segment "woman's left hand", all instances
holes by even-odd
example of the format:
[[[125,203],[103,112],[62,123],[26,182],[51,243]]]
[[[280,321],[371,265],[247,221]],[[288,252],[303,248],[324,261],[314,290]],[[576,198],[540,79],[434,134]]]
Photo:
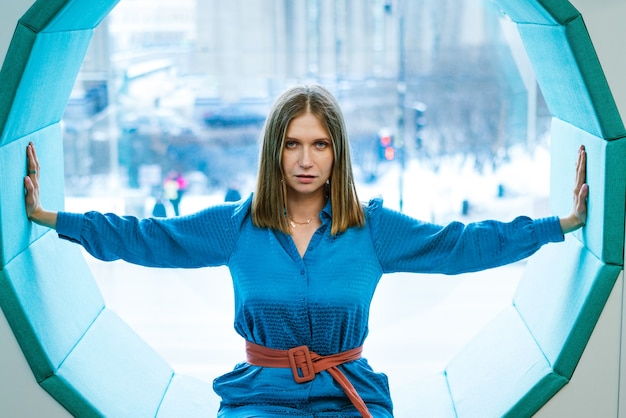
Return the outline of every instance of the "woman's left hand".
[[[585,225],[587,218],[587,200],[589,189],[588,185],[586,182],[586,152],[585,148],[582,144],[578,151],[578,159],[576,165],[576,173],[575,184],[573,192],[574,197],[573,202],[573,208],[572,212],[569,216],[560,219],[561,228],[564,234],[575,230]]]

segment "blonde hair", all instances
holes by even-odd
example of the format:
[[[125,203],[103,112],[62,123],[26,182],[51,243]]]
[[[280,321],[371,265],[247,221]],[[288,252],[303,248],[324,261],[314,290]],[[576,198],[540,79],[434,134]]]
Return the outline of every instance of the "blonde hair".
[[[308,111],[317,117],[329,132],[333,147],[334,161],[330,178],[329,195],[331,200],[332,216],[331,235],[345,232],[349,227],[365,225],[364,213],[356,192],[350,156],[349,144],[343,116],[338,103],[329,91],[319,85],[292,87],[279,96],[268,116],[264,128],[256,190],[252,204],[252,221],[255,226],[279,230],[288,234],[290,233],[286,219],[286,190],[283,182],[282,155],[287,128],[292,119]]]

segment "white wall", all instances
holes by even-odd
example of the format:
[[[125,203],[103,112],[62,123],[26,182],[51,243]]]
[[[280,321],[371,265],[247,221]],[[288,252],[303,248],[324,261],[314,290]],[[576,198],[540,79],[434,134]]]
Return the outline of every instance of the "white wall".
[[[5,2],[2,6],[2,12],[0,15],[0,57],[4,57],[15,29],[18,20],[34,2],[33,0],[13,0],[10,2]]]
[[[569,0],[581,13],[585,22],[617,103],[622,119],[626,119],[626,78],[623,71],[626,67],[626,57],[624,43],[626,39],[626,34],[624,30],[624,21],[626,17],[626,1],[622,0]]]

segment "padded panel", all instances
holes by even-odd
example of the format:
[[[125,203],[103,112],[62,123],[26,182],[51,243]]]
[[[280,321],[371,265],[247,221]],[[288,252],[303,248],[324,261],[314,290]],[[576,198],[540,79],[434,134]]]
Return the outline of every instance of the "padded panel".
[[[490,323],[452,359],[446,368],[449,386],[458,417],[500,417],[504,416],[521,417],[531,416],[566,383],[567,379],[553,372],[545,357],[514,308],[510,306]]]
[[[570,379],[610,293],[621,270],[620,266],[604,264],[581,244],[576,238],[568,235],[564,243],[545,246],[529,260],[514,297],[514,303],[519,313],[555,371]]]
[[[109,12],[120,0],[91,0],[87,3],[82,0],[50,0],[42,1],[40,0],[33,4],[20,20],[25,25],[31,28],[35,31],[49,32],[70,31],[89,29],[94,29]]]
[[[48,33],[36,33],[22,24],[18,24],[0,74],[0,84],[3,88],[3,93],[0,97],[0,145],[7,143],[60,121],[62,117],[76,77],[81,66],[94,30]]]
[[[568,215],[572,208],[572,190],[574,182],[575,164],[579,144],[585,145],[587,152],[587,181],[590,187],[588,202],[588,218],[587,225],[573,234],[585,244],[599,258],[607,264],[624,264],[624,230],[626,191],[626,138],[610,141],[603,140],[555,118],[552,124],[551,147],[551,155],[559,157],[551,160],[551,184],[550,203],[552,212],[561,215]]]
[[[102,416],[107,417],[155,417],[160,403],[173,376],[173,372],[169,365],[126,324],[111,310],[105,309],[54,375],[41,382],[41,386],[63,405],[69,412],[78,417]]]
[[[181,417],[190,418],[199,418],[203,417],[216,416],[219,408],[219,402],[214,401],[215,396],[211,384],[194,378],[175,374],[158,411],[157,418],[177,418]]]
[[[27,219],[25,209],[23,180],[26,175],[26,147],[30,140],[37,146],[39,160],[46,173],[40,177],[42,193],[41,199],[44,206],[52,210],[59,210],[63,208],[64,202],[64,186],[63,167],[58,163],[63,161],[63,155],[61,133],[59,124],[55,124],[22,139],[0,147],[0,165],[4,173],[0,176],[0,256],[1,266],[5,265],[31,243],[45,233],[49,229],[34,224]]]
[[[555,26],[519,24],[518,28],[535,71],[538,82],[552,115],[576,126],[596,136],[606,139],[614,139],[624,136],[626,132],[605,76],[582,18],[580,16],[563,26]]]
[[[516,23],[531,23],[543,25],[562,25],[580,15],[576,8],[567,1],[559,0],[492,0],[492,2],[506,14]]]
[[[6,266],[0,273],[0,304],[35,376],[38,381],[45,379],[58,368],[104,307],[104,302],[87,266],[83,259],[78,246],[58,239],[55,232],[49,232],[34,243]]]
[[[403,399],[403,405],[394,405],[394,414],[399,417],[422,417],[445,418],[455,418],[457,417],[449,390],[446,376],[443,372],[420,377],[416,381],[398,389],[392,389],[391,395],[392,399],[397,398]]]

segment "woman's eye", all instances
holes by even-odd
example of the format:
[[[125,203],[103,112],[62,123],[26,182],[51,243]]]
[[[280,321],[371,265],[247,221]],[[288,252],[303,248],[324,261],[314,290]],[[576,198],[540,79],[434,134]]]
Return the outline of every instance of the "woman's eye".
[[[328,145],[328,143],[324,141],[321,141],[317,143],[317,148],[322,149],[327,147]]]
[[[285,143],[285,147],[288,148],[294,148],[296,144],[295,141],[286,141]]]

